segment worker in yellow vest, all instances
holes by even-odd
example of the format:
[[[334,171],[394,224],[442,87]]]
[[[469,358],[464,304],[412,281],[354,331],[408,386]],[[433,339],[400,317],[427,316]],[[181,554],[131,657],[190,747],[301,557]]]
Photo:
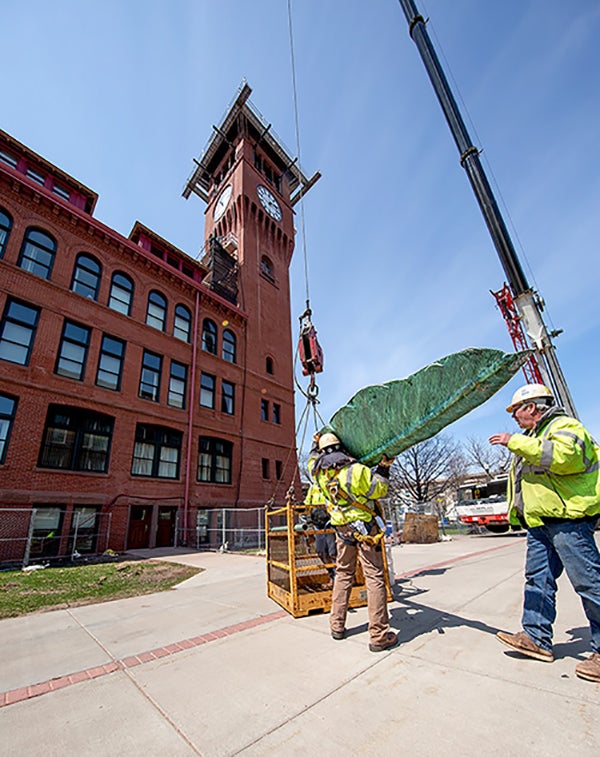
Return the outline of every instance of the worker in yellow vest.
[[[331,523],[336,532],[337,559],[330,618],[331,635],[334,640],[342,640],[346,634],[345,624],[350,595],[354,581],[357,557],[361,562],[366,584],[369,620],[370,651],[377,652],[388,650],[398,643],[397,633],[390,631],[383,557],[385,527],[376,511],[377,499],[386,496],[388,490],[389,468],[393,461],[384,457],[374,472],[351,457],[334,434],[329,432],[313,436],[314,443],[309,455],[308,469],[326,500]]]
[[[325,565],[335,564],[337,554],[335,534],[331,530],[330,516],[327,510],[327,500],[320,488],[314,483],[309,486],[304,502],[310,509],[307,517],[312,527],[322,533],[314,533],[314,550]],[[327,566],[327,571],[331,580],[327,588],[332,588],[335,575],[335,569]]]
[[[527,529],[527,547],[522,631],[512,634],[501,631],[496,635],[502,643],[526,656],[549,662],[554,660],[552,649],[552,629],[556,614],[557,580],[564,570],[581,600],[590,625],[592,655],[575,666],[576,675],[589,681],[600,682],[600,554],[593,534],[600,515],[599,450],[590,434],[579,420],[569,416],[556,404],[551,390],[542,384],[529,384],[516,391],[507,410],[525,433],[504,433],[493,434],[488,441],[507,447],[513,454],[508,486],[509,518]]]

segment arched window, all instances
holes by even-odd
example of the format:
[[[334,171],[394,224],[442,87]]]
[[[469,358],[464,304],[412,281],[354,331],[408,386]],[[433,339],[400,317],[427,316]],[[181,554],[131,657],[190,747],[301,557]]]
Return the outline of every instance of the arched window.
[[[102,270],[100,263],[93,257],[84,253],[80,253],[77,257],[71,285],[71,290],[93,300],[97,300]]]
[[[108,297],[108,306],[111,310],[115,310],[124,315],[131,315],[131,305],[133,301],[133,281],[124,273],[117,272],[113,276],[110,285],[110,293]]]
[[[178,304],[175,309],[173,336],[186,342],[190,342],[191,326],[191,313],[188,308],[183,305]]]
[[[26,230],[19,258],[18,265],[25,270],[29,271],[45,279],[49,279],[51,274],[57,247],[56,241],[48,234],[38,229],[31,227]]]
[[[12,226],[12,217],[0,207],[0,258],[2,258],[4,254]]]
[[[266,373],[271,375],[274,373],[274,369],[273,360],[269,355],[267,358],[266,356]]]
[[[236,363],[236,336],[231,330],[227,329],[223,331],[222,340],[222,355],[223,359],[231,363]]]
[[[202,337],[202,349],[212,354],[217,354],[217,328],[215,324],[212,320],[207,318],[203,320]]]
[[[151,326],[159,330],[163,331],[165,330],[167,311],[167,300],[162,294],[154,290],[149,293],[146,320],[146,324]]]
[[[271,281],[275,281],[274,271],[274,267],[272,262],[267,256],[263,255],[261,259],[260,270],[261,270],[261,274],[267,278]]]
[[[124,273],[116,272],[112,275],[111,286],[108,302],[108,307],[119,312],[129,316],[131,313],[134,289],[134,285],[132,279]]]

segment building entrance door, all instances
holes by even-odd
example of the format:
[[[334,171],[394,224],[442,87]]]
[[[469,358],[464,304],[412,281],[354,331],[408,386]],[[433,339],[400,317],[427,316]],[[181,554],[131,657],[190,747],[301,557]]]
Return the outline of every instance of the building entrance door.
[[[148,506],[132,506],[131,511],[128,538],[127,549],[136,549],[145,548],[149,547],[150,528],[152,513],[152,507]]]
[[[156,547],[174,546],[176,516],[177,510],[172,507],[159,507],[156,540]]]

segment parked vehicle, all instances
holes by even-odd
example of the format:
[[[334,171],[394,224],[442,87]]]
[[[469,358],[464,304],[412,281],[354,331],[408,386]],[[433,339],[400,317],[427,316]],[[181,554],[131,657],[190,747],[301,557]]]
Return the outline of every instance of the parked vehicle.
[[[458,489],[456,510],[460,523],[476,526],[482,526],[494,533],[505,533],[511,530],[520,530],[519,526],[511,526],[508,517],[508,509],[506,496],[507,476],[502,476],[483,483],[473,483],[461,485]]]

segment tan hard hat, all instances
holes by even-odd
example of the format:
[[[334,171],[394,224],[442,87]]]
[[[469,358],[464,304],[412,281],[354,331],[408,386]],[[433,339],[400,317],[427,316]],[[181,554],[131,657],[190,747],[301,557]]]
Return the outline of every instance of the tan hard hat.
[[[336,435],[330,432],[328,432],[321,435],[318,442],[319,450],[323,450],[327,447],[340,444],[340,441]]]
[[[549,400],[554,400],[554,396],[549,388],[545,385],[535,383],[537,384],[528,384],[518,389],[513,395],[510,405],[506,408],[507,412],[512,413],[516,407],[526,403],[544,399]]]

